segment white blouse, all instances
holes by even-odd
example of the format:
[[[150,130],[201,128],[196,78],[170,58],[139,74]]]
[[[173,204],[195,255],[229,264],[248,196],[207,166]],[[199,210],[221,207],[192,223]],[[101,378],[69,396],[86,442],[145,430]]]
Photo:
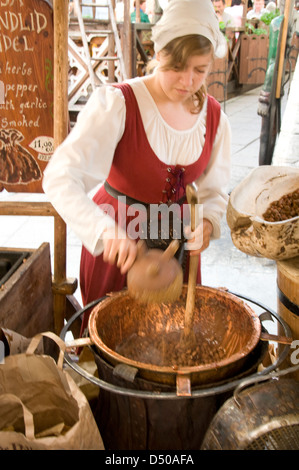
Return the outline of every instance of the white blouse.
[[[104,229],[114,225],[114,220],[106,214],[92,201],[90,193],[108,177],[112,163],[115,149],[124,132],[126,113],[125,99],[120,89],[108,85],[95,89],[87,104],[78,116],[76,124],[62,144],[56,149],[44,173],[43,188],[53,206],[90,252],[94,255],[98,255],[104,250],[101,238]],[[142,78],[128,80],[136,96],[148,141],[158,158],[167,165],[187,165],[193,163],[201,153],[205,140],[207,105],[206,100],[195,124],[188,130],[175,130],[164,121]],[[230,178],[231,133],[227,116],[222,112],[209,164],[204,172],[197,181],[199,201],[203,206],[203,214],[213,225],[213,238],[220,238],[220,221],[225,211],[228,198],[226,190]]]

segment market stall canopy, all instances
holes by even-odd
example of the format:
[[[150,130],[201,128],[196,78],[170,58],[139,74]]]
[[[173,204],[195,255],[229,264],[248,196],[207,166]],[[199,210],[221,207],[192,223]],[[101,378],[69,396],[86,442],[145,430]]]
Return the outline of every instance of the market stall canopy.
[[[299,189],[299,168],[267,165],[259,167],[251,171],[247,177],[232,191],[229,200],[227,214],[227,222],[231,231],[232,242],[241,251],[253,256],[257,256],[277,260],[289,259],[299,255],[299,214],[285,218],[285,220],[273,221],[266,220],[265,212],[269,209],[270,205],[276,201],[280,201],[282,197],[289,195],[288,202],[284,201],[280,211],[289,210],[291,200]]]

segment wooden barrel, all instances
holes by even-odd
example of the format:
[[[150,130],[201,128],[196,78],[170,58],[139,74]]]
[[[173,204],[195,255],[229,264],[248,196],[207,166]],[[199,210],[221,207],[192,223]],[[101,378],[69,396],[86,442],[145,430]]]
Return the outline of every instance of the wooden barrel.
[[[111,390],[100,388],[98,402],[93,404],[93,413],[101,434],[106,450],[170,450],[174,451],[199,450],[212,419],[227,399],[232,397],[236,381],[243,380],[252,374],[256,374],[258,365],[262,362],[267,350],[268,344],[261,340],[253,352],[249,355],[241,372],[227,380],[203,386],[193,387],[194,396],[190,397],[176,397],[176,388],[167,384],[159,384],[142,378],[137,374],[135,378],[128,369],[119,371],[102,357],[96,348],[92,347],[99,378],[111,386]],[[174,394],[174,398],[160,399],[154,395],[158,392]],[[136,394],[140,391],[153,393],[152,398],[144,398]],[[115,393],[114,386],[123,388],[123,393]],[[132,367],[123,364],[132,371]],[[195,396],[196,391],[199,395]]]
[[[277,278],[278,300],[278,313],[281,317],[290,327],[294,341],[290,350],[289,356],[283,364],[283,368],[293,366],[299,363],[299,342],[296,345],[296,340],[299,341],[299,257],[299,256],[291,259],[277,262]],[[296,371],[293,375],[294,378],[299,381],[299,371]]]

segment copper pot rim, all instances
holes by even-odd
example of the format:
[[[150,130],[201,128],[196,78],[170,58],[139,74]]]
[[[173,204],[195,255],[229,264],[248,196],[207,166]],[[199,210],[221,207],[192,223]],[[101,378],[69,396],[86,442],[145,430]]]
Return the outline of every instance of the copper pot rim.
[[[96,325],[96,319],[99,311],[108,304],[126,296],[132,300],[126,289],[112,294],[108,297],[103,299],[92,311],[89,317],[88,326],[89,335],[92,343],[114,363],[120,363],[150,372],[165,374],[172,374],[189,375],[193,373],[205,372],[210,370],[223,368],[233,364],[244,358],[254,350],[260,340],[262,327],[260,320],[256,312],[248,305],[235,295],[228,292],[223,289],[203,286],[197,286],[197,290],[203,290],[216,293],[231,300],[241,306],[251,320],[253,328],[253,333],[243,349],[220,361],[216,361],[205,364],[193,366],[162,366],[136,361],[121,355],[106,345],[98,333]]]

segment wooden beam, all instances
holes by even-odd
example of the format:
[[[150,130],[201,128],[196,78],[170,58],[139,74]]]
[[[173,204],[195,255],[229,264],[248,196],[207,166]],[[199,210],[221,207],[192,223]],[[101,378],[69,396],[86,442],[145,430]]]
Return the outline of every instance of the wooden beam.
[[[248,0],[244,0],[243,3],[243,9],[242,24],[242,28],[246,28],[245,27],[247,16],[248,4]]]
[[[51,204],[47,202],[10,202],[0,201],[0,215],[27,216],[59,216],[55,210]]]
[[[281,96],[282,82],[283,72],[285,60],[285,55],[287,40],[288,31],[290,14],[291,14],[291,0],[286,0],[284,7],[284,17],[282,25],[281,37],[280,46],[280,50],[278,51],[279,57],[277,77],[276,90],[275,96],[278,100]]]
[[[136,14],[135,21],[136,23],[140,23],[141,20],[140,15],[141,17],[140,12],[140,0],[135,0],[136,4]]]
[[[124,17],[123,40],[123,46],[125,66],[127,73],[128,78],[132,78],[132,52],[131,54],[132,48],[132,32],[131,28],[130,9],[130,0],[124,0]]]
[[[108,1],[109,13],[109,17],[111,25],[112,30],[113,30],[116,48],[117,54],[119,57],[120,65],[120,69],[122,77],[122,80],[126,80],[128,78],[124,60],[123,58],[123,54],[120,40],[116,22],[115,15],[113,7],[111,0],[106,0]]]
[[[54,0],[53,12],[54,14],[54,109],[55,113],[54,126],[54,143],[55,147],[61,144],[68,134],[68,126],[69,122],[68,111],[68,0]]]
[[[69,120],[68,109],[68,10],[68,0],[54,0],[53,10],[54,18],[54,117],[54,147],[57,148],[64,140],[68,133]],[[58,285],[66,281],[66,225],[61,219],[56,217],[54,225],[54,283]],[[53,302],[54,306],[54,331],[59,334],[64,325],[64,321],[66,309],[66,297],[62,294],[54,294]]]

